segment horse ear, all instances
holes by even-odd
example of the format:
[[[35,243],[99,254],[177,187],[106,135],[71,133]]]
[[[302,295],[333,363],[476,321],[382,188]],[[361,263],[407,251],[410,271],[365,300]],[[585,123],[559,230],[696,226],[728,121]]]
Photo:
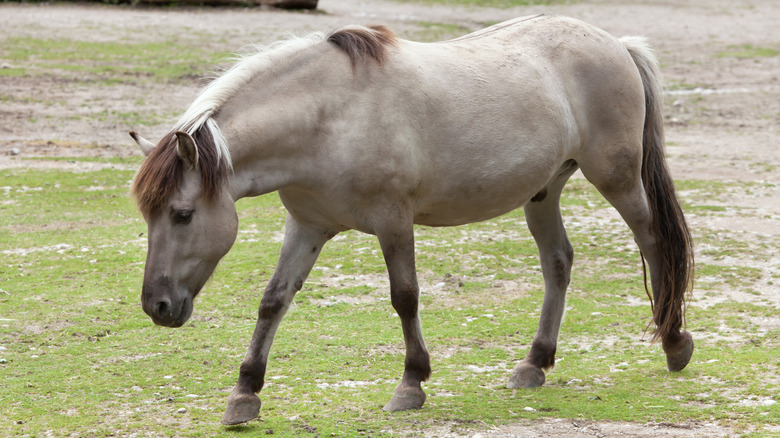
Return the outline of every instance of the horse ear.
[[[179,156],[188,169],[195,169],[198,164],[198,151],[194,140],[188,133],[180,131],[175,132],[178,141],[177,152]]]
[[[145,156],[148,156],[155,147],[153,143],[147,140],[142,137],[136,132],[131,130],[129,134],[137,144],[140,148]]]

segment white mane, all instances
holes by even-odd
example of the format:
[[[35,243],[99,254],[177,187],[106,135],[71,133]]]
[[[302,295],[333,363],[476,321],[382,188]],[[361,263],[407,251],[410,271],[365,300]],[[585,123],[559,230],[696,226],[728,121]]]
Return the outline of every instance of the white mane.
[[[291,54],[320,42],[326,37],[321,33],[313,33],[303,37],[296,37],[264,47],[254,46],[251,53],[239,57],[234,65],[207,85],[199,94],[175,125],[174,130],[181,130],[192,135],[199,129],[205,126],[211,133],[217,147],[218,158],[226,160],[228,167],[232,168],[228,145],[220,129],[212,117],[224,103],[232,97],[259,72],[270,68]]]

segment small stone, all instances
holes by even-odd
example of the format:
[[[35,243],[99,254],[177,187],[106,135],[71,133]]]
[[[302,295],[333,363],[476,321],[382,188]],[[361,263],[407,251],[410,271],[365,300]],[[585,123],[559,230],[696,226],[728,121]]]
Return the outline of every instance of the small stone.
[[[7,362],[8,361],[4,358],[0,358],[0,364],[6,364]]]
[[[179,408],[176,413],[183,414],[187,412],[187,409],[185,408]]]
[[[11,148],[9,152],[11,156],[16,156],[20,154],[20,150],[17,148]]]
[[[536,409],[535,409],[531,407],[526,407],[525,406],[524,411],[531,412],[536,412]]]

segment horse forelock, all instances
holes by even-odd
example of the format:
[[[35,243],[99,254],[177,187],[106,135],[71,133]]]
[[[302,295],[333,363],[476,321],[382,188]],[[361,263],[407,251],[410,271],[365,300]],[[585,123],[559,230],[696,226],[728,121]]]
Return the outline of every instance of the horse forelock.
[[[329,35],[327,40],[343,50],[348,56],[354,69],[359,61],[368,58],[375,60],[380,66],[386,63],[388,55],[388,47],[395,45],[397,42],[397,38],[391,30],[384,26],[377,25],[368,27],[358,26],[352,26],[343,28]]]
[[[183,166],[177,154],[175,133],[171,131],[163,137],[155,148],[151,151],[142,164],[135,176],[131,191],[137,203],[139,209],[145,215],[152,214],[160,210],[174,192],[178,189],[181,179]]]
[[[176,128],[164,136],[144,161],[136,175],[133,182],[132,191],[139,208],[144,215],[156,214],[164,208],[170,198],[179,188],[185,168],[177,152]],[[180,129],[188,132],[193,138],[198,149],[198,166],[201,178],[201,197],[207,200],[213,200],[218,196],[231,168],[229,155],[226,148],[222,135],[213,119],[209,119],[199,127],[192,129]]]

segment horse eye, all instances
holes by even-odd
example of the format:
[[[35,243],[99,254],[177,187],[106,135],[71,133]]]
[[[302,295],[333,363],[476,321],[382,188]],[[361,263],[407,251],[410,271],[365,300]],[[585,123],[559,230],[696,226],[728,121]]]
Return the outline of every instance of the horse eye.
[[[173,215],[173,219],[176,224],[186,224],[191,221],[193,210],[176,210]]]

